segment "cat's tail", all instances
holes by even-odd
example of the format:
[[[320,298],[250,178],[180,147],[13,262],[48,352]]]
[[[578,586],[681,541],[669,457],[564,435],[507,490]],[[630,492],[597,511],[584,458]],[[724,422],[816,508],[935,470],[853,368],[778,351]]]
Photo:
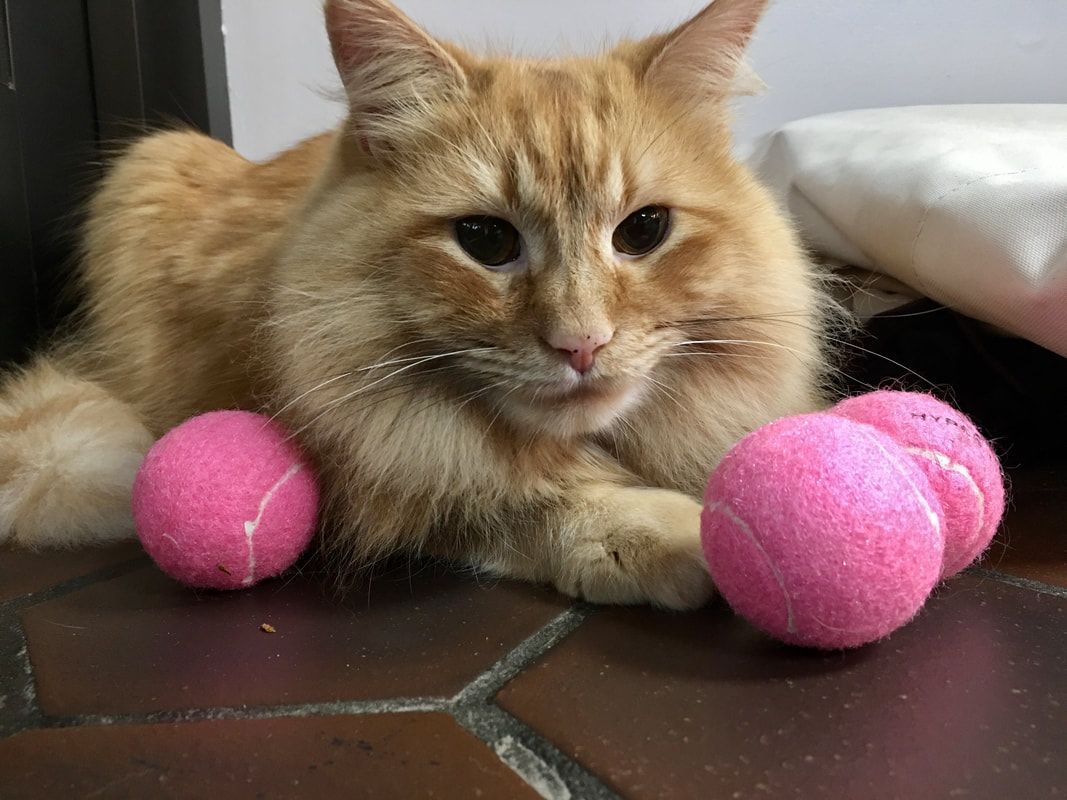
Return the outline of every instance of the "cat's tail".
[[[68,547],[109,542],[134,536],[130,499],[134,475],[154,439],[133,409],[95,382],[80,377],[58,360],[42,358],[23,370],[0,379],[0,543],[9,542],[28,548]]]

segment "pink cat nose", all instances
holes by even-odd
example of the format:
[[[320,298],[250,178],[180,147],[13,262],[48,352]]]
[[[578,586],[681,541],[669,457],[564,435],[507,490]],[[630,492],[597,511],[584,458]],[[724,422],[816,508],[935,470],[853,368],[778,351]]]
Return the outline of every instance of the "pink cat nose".
[[[605,347],[612,339],[615,332],[607,328],[579,334],[567,334],[553,333],[546,337],[546,342],[565,357],[572,368],[579,373],[584,374],[590,371],[594,365],[597,353]]]

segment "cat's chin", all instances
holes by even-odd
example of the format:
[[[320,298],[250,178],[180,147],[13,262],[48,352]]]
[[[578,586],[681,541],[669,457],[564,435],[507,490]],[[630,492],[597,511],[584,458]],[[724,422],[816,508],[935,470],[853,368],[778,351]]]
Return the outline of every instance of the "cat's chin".
[[[638,401],[640,396],[639,386],[633,382],[602,380],[594,382],[584,382],[577,385],[525,393],[519,398],[513,398],[512,414],[516,421],[529,425],[543,431],[566,437],[595,433],[607,428],[621,415]]]

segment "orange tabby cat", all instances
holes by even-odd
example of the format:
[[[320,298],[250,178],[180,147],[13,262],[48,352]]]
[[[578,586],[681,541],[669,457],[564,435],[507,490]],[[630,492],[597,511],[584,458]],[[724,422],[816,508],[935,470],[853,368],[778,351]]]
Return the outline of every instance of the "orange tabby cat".
[[[735,88],[742,54],[766,0],[718,0],[679,29],[590,58],[540,61],[479,57],[430,38],[387,0],[328,0],[325,20],[351,109],[341,130],[308,141],[265,164],[250,163],[219,142],[192,132],[158,133],[139,142],[117,161],[92,203],[85,241],[86,320],[77,338],[9,380],[0,395],[0,538],[31,547],[97,542],[130,535],[129,490],[138,461],[155,437],[190,415],[224,406],[272,410],[296,431],[318,462],[326,491],[324,545],[358,564],[401,549],[458,559],[498,574],[554,583],[562,591],[594,601],[697,607],[712,591],[698,543],[699,496],[708,472],[739,435],[777,416],[811,409],[820,403],[822,301],[810,265],[768,195],[731,156],[726,105]]]

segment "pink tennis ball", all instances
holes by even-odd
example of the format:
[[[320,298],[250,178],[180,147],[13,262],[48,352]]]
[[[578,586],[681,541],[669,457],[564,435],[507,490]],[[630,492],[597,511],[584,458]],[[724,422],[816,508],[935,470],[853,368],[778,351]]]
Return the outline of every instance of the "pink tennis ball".
[[[945,517],[945,558],[942,568],[942,579],[952,577],[976,560],[988,547],[999,526],[1004,511],[1005,499],[1004,481],[999,461],[988,442],[965,415],[930,395],[895,391],[880,391],[844,400],[833,409],[833,413],[874,426],[891,436],[909,453],[925,474],[941,503]]]
[[[291,566],[312,539],[316,525],[318,489],[314,471],[282,427],[262,415],[239,411],[219,411],[192,418],[167,433],[151,448],[136,477],[133,490],[133,512],[138,535],[146,551],[166,574],[185,584],[200,588],[228,589],[248,587]]]
[[[702,517],[701,538],[712,579],[732,608],[751,623],[784,642],[825,649],[851,648],[883,638],[915,616],[938,579],[943,555],[941,507],[921,471],[892,439],[873,427],[822,412],[785,418],[760,428],[740,441],[726,456],[709,480]]]

